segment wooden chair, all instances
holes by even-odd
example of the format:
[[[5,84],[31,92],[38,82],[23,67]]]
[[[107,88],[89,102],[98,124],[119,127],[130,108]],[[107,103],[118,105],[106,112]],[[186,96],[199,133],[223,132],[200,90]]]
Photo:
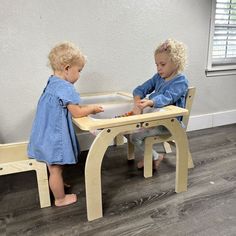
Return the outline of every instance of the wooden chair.
[[[188,111],[189,112],[188,115],[184,116],[183,117],[182,122],[184,125],[186,131],[187,129],[187,128],[191,111],[192,109],[192,105],[196,90],[196,88],[194,87],[189,87],[188,92],[186,98],[186,102],[185,107]],[[173,140],[169,140],[165,142],[164,141],[163,145],[166,153],[170,153],[172,152],[171,147],[171,145],[174,145],[174,141]],[[191,163],[191,167],[188,168],[193,168],[193,166]]]
[[[163,143],[166,153],[168,153],[172,152],[170,145],[175,145],[174,140],[172,135],[164,135],[160,136],[156,136],[148,137],[145,140],[145,146],[144,159],[149,159],[152,154],[152,148],[155,143]],[[186,98],[186,103],[185,108],[189,111],[187,115],[183,117],[182,121],[184,125],[186,130],[187,130],[188,123],[192,107],[192,105],[196,89],[195,87],[189,87]],[[134,159],[134,145],[130,142],[128,140],[128,160],[130,160]],[[191,155],[190,151],[188,157],[188,168],[193,168],[194,166]]]
[[[39,199],[41,208],[47,207],[51,206],[49,190],[47,170],[46,164],[42,162],[39,162],[34,159],[29,159],[27,156],[27,145],[26,141],[21,143],[0,144],[0,176],[14,173],[18,173],[28,171],[32,171],[32,170],[36,171],[37,182],[38,184]]]

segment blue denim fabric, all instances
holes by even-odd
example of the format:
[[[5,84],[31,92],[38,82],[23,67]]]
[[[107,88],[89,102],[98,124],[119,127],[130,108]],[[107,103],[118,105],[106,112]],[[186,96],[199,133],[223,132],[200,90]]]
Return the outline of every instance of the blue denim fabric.
[[[186,96],[188,89],[188,81],[183,74],[179,74],[174,78],[168,81],[164,79],[157,73],[150,79],[145,82],[141,85],[134,89],[133,96],[138,96],[142,99],[149,95],[148,98],[154,102],[153,108],[160,108],[164,107],[168,105],[175,105],[184,108],[185,106]],[[148,129],[139,133],[134,133],[130,135],[130,139],[132,143],[142,151],[144,150],[144,141],[146,137],[158,135],[169,134],[169,131],[163,126],[159,126],[152,128]],[[158,159],[158,153],[154,150],[152,150],[154,160]],[[182,117],[177,117],[181,124],[183,128]]]
[[[67,108],[67,104],[79,104],[80,100],[79,94],[75,90],[74,86],[69,82],[55,76],[51,76],[45,89],[39,100],[35,118],[32,129],[28,149],[28,156],[49,164],[73,164],[77,162],[79,151],[79,146],[73,126],[71,115]]]
[[[133,96],[138,96],[142,99],[149,95],[149,97],[148,98],[154,102],[154,107],[156,108],[160,108],[169,105],[176,105],[176,106],[184,108],[185,106],[185,99],[188,88],[188,81],[184,75],[183,74],[179,74],[174,78],[168,81],[164,79],[157,73],[150,79],[145,82],[141,85],[134,89],[133,94]]]
[[[157,127],[146,129],[140,130],[140,132],[134,133],[133,132],[130,136],[130,139],[131,143],[135,145],[141,152],[144,152],[145,146],[144,144],[146,136],[147,137],[157,136],[166,135],[171,135],[169,131],[166,127],[162,126],[157,126]],[[154,158],[153,159],[157,160],[159,154],[154,150],[152,150],[152,154]]]

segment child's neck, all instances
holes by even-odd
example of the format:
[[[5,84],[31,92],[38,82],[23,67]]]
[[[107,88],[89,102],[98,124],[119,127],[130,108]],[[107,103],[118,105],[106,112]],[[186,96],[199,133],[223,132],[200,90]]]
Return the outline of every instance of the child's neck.
[[[61,79],[66,80],[65,76],[63,72],[64,71],[54,71],[54,74],[53,75]]]
[[[172,73],[169,77],[165,78],[166,81],[172,80],[174,78],[178,75],[178,71],[177,73],[176,71]]]

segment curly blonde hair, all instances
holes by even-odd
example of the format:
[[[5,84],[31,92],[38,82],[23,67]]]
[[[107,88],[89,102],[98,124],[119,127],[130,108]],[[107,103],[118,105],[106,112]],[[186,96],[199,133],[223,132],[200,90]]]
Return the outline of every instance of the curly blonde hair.
[[[186,47],[183,43],[176,40],[170,39],[167,40],[159,45],[155,51],[154,54],[155,58],[157,54],[162,53],[167,53],[174,64],[177,65],[178,71],[178,72],[182,72],[184,69],[186,65],[187,59],[186,51]]]
[[[84,66],[86,62],[86,58],[82,53],[78,47],[74,44],[70,42],[66,41],[56,45],[54,48],[52,48],[48,56],[49,61],[49,65],[52,69],[54,71],[62,71],[66,65],[79,65],[83,67]]]

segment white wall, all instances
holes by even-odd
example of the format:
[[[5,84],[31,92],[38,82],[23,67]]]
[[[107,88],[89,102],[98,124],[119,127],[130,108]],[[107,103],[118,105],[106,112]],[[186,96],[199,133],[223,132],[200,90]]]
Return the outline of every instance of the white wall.
[[[186,72],[191,84],[197,87],[197,94],[194,102],[193,115],[201,115],[227,111],[236,109],[235,76],[215,77],[206,78],[205,73],[207,54],[209,25],[211,8],[211,0],[84,0],[70,0],[66,1],[60,0],[0,0],[0,105],[1,109],[0,118],[0,143],[20,141],[28,139],[37,102],[44,86],[51,72],[46,66],[48,52],[55,43],[65,40],[69,40],[79,45],[88,58],[88,62],[81,75],[81,80],[77,82],[76,87],[80,93],[93,92],[115,91],[120,90],[131,92],[133,88],[152,76],[155,72],[155,66],[153,58],[153,52],[158,43],[168,38],[175,38],[187,44],[189,51],[189,65]]]

